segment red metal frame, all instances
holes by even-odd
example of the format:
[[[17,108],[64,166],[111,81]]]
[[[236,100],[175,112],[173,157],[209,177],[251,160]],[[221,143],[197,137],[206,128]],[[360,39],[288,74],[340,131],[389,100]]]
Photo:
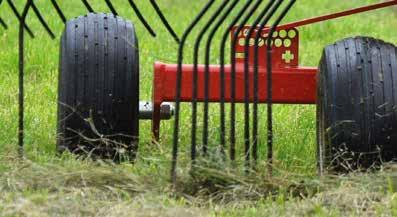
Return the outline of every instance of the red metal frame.
[[[272,64],[273,68],[273,102],[283,104],[312,104],[316,103],[316,77],[318,69],[315,67],[307,67],[299,66],[299,33],[296,27],[364,12],[386,7],[397,5],[397,0],[392,0],[386,2],[375,4],[341,12],[312,18],[281,25],[277,28],[277,32],[272,36],[273,40]],[[152,131],[155,139],[159,140],[160,116],[160,109],[161,103],[175,100],[175,91],[177,76],[177,65],[157,62],[154,65],[153,100],[153,106],[154,110],[152,120]],[[239,34],[239,42],[236,46],[236,102],[244,102],[244,40],[248,27],[247,25]],[[260,41],[258,71],[260,88],[258,94],[259,102],[266,103],[267,94],[266,67],[266,47],[264,41]],[[181,90],[181,102],[189,102],[192,100],[193,72],[193,65],[182,65],[183,79]],[[210,102],[220,102],[220,65],[210,65]],[[198,65],[198,101],[203,101],[204,89],[204,65]],[[231,65],[225,65],[225,101],[230,102],[230,81]],[[250,66],[250,75],[252,75],[253,57],[253,43],[250,42],[249,60]],[[253,76],[250,76],[250,93],[251,101],[253,98]],[[261,35],[266,38],[268,29],[263,29]],[[234,34],[234,28],[230,32]]]

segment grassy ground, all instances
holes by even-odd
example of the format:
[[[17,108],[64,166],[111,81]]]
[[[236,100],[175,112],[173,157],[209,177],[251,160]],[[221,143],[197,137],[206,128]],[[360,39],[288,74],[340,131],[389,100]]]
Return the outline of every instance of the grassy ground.
[[[32,12],[28,23],[36,35],[36,40],[27,39],[26,54],[26,160],[20,161],[16,156],[17,108],[17,23],[10,9],[5,5],[0,6],[0,16],[12,27],[7,31],[0,29],[0,182],[0,216],[222,216],[257,216],[303,215],[334,216],[345,215],[360,216],[364,215],[397,216],[396,180],[393,167],[375,174],[356,174],[345,177],[316,178],[315,159],[315,106],[275,106],[275,133],[276,177],[269,179],[262,170],[249,178],[215,164],[192,175],[188,175],[189,132],[182,130],[178,189],[172,193],[169,188],[170,147],[173,122],[164,122],[162,126],[162,143],[156,146],[150,144],[150,122],[141,122],[141,142],[137,164],[109,165],[98,162],[80,161],[69,155],[58,157],[55,152],[55,136],[59,37],[63,26],[48,1],[38,0],[37,5],[44,12],[44,16],[58,36],[56,40],[50,40]],[[301,28],[301,51],[300,61],[302,65],[317,66],[322,49],[326,45],[343,38],[356,35],[372,36],[397,44],[396,28],[397,24],[397,14],[390,8],[369,13]],[[129,8],[127,1],[115,0],[114,4],[122,16],[135,21],[140,42],[141,66],[141,99],[150,99],[151,92],[152,71],[154,60],[175,63],[177,46],[169,36],[147,1],[136,1],[139,6],[158,34],[157,38],[151,38]],[[285,20],[290,21],[376,2],[376,0],[354,0],[341,2],[317,0],[300,0]],[[161,0],[159,4],[180,35],[205,1]],[[80,1],[58,1],[69,18],[86,13]],[[211,108],[211,125],[210,142],[217,143],[218,107],[214,104]],[[185,104],[182,111],[182,129],[190,129],[190,113],[189,104]],[[265,156],[264,143],[266,118],[260,118],[261,133],[260,148],[261,156]],[[96,11],[108,11],[102,0],[90,0]],[[238,142],[242,145],[243,119],[238,117]],[[192,62],[192,40],[187,45],[186,63]],[[218,62],[216,49],[212,58],[213,64]],[[266,109],[260,108],[261,117],[265,117]],[[15,1],[21,9],[23,1]]]

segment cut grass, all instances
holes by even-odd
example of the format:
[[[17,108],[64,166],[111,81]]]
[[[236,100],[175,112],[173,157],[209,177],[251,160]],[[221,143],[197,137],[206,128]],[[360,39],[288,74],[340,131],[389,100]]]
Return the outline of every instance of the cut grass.
[[[311,178],[287,174],[271,179],[261,176],[253,177],[239,176],[234,173],[229,173],[217,170],[213,172],[204,167],[198,174],[181,178],[182,182],[178,183],[179,189],[172,193],[161,177],[152,176],[148,173],[137,172],[136,167],[129,165],[113,165],[83,161],[76,162],[71,158],[54,158],[46,163],[38,163],[27,160],[21,162],[17,159],[9,158],[0,160],[2,164],[14,163],[0,178],[0,215],[5,216],[188,216],[337,216],[393,216],[397,215],[396,184],[397,178],[396,169],[391,168],[375,174],[352,174],[342,177]],[[207,185],[210,183],[214,184],[212,188]],[[190,190],[196,188],[195,193]]]
[[[31,12],[28,23],[37,35],[35,40],[28,39],[26,45],[26,160],[20,162],[16,157],[17,105],[17,23],[7,5],[0,6],[1,17],[12,27],[7,32],[0,28],[0,70],[0,193],[0,216],[52,216],[61,215],[78,216],[82,215],[115,216],[188,216],[239,216],[318,215],[322,216],[355,215],[393,215],[397,208],[393,172],[382,172],[370,175],[357,174],[346,177],[320,179],[316,177],[315,144],[315,106],[275,105],[275,164],[277,176],[270,180],[261,169],[254,176],[246,177],[239,172],[212,162],[204,162],[211,167],[200,168],[199,173],[190,175],[189,168],[190,120],[190,104],[183,104],[181,123],[181,149],[178,171],[178,188],[176,192],[169,191],[170,148],[172,131],[172,121],[162,123],[162,143],[157,146],[150,144],[150,122],[141,122],[141,140],[137,164],[110,165],[102,163],[76,160],[73,156],[65,155],[57,158],[55,151],[58,62],[59,36],[63,26],[48,1],[38,0],[37,5],[44,12],[44,16],[58,36],[57,40],[51,41]],[[323,47],[340,39],[356,35],[372,36],[397,44],[396,29],[397,23],[396,14],[390,9],[385,9],[301,28],[300,64],[314,66],[318,64]],[[130,9],[127,1],[115,0],[113,2],[122,17],[135,21],[140,42],[141,68],[141,99],[150,99],[154,60],[175,63],[177,46],[168,34],[147,1],[136,1],[145,16],[158,34],[156,39],[151,38]],[[354,0],[341,2],[317,0],[301,0],[285,20],[290,21],[376,2],[376,0]],[[205,1],[161,0],[159,4],[167,17],[180,35]],[[86,13],[79,0],[67,1],[58,1],[69,18]],[[218,104],[211,106],[210,139],[212,146],[218,143]],[[260,155],[262,161],[265,154],[266,122],[266,111],[263,105],[260,109]],[[238,116],[238,144],[243,144],[243,116]],[[192,63],[192,36],[186,48],[185,63]],[[91,0],[96,11],[109,12],[103,1]],[[211,62],[217,64],[219,37],[215,41]],[[261,161],[259,168],[265,168],[265,162]],[[17,1],[20,10],[22,1]]]

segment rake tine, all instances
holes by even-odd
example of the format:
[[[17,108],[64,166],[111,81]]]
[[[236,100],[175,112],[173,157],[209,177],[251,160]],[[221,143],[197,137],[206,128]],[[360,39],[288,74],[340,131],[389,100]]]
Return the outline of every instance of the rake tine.
[[[197,99],[198,73],[198,64],[199,52],[200,44],[202,40],[204,35],[208,30],[213,23],[217,18],[228,3],[228,0],[224,0],[211,16],[200,31],[195,43],[194,52],[194,60],[193,83],[193,95],[192,104],[193,108],[192,117],[192,132],[192,144],[196,145],[195,144],[196,129],[197,107]],[[202,139],[203,145],[202,151],[204,156],[207,154],[208,146],[208,96],[204,100],[205,104],[204,109],[204,119]],[[208,94],[209,91],[205,90],[205,94],[209,95]],[[209,79],[206,74],[205,79]],[[205,81],[207,84],[207,80]]]
[[[204,102],[205,100],[204,109],[204,120],[206,124],[205,128],[206,126],[208,129],[208,112],[209,90],[209,85],[210,79],[209,72],[210,56],[212,41],[216,33],[222,24],[230,14],[235,7],[239,1],[238,0],[234,0],[230,6],[229,6],[225,12],[219,19],[210,33],[207,40],[205,58],[205,91]],[[224,145],[225,144],[224,137],[224,127],[221,133],[221,146],[220,150],[222,155],[225,156]],[[228,2],[224,2],[222,6],[222,8],[226,6]],[[203,131],[208,134],[208,130]]]
[[[19,21],[20,23],[22,18],[15,6],[11,0],[7,0],[7,2],[14,14],[17,18]],[[28,33],[31,38],[35,38],[34,34],[33,33],[26,23],[27,22],[22,22],[24,26],[24,27]]]
[[[220,111],[221,115],[220,119],[221,137],[220,142],[221,140],[221,148],[225,150],[226,142],[225,136],[226,134],[226,129],[225,124],[226,120],[225,115],[225,63],[226,41],[227,43],[229,36],[230,38],[230,30],[234,27],[244,14],[252,2],[253,1],[247,1],[234,18],[225,31],[222,38],[220,52],[220,107]],[[231,140],[230,153],[230,157],[233,161],[234,160],[235,156],[235,137],[231,136],[230,140]],[[231,126],[231,132],[234,132],[234,126]]]
[[[238,35],[244,27],[244,26],[252,15],[256,11],[260,4],[261,4],[262,0],[256,0],[256,1],[245,16],[241,21],[233,35],[231,50],[231,104],[231,118],[230,122],[231,127],[231,131],[230,135],[231,139],[231,161],[235,160],[235,120],[236,112],[235,108],[236,90],[235,84],[236,76],[236,62],[235,58],[236,54],[236,49],[235,47],[237,43],[238,37]],[[252,0],[248,1],[252,3]]]
[[[178,55],[177,83],[176,87],[175,108],[175,117],[173,137],[172,165],[171,172],[171,178],[174,189],[176,185],[176,169],[178,149],[179,131],[179,123],[181,94],[182,74],[182,70],[183,56],[184,46],[187,38],[190,34],[197,24],[202,18],[213,4],[216,0],[209,0],[203,8],[192,22],[185,31],[181,39],[181,43],[179,44]]]
[[[268,34],[267,41],[267,96],[268,100],[267,101],[267,110],[268,108],[267,115],[268,121],[267,125],[268,129],[268,136],[267,140],[268,150],[267,156],[268,162],[268,171],[270,176],[272,176],[273,151],[273,131],[272,98],[272,64],[271,66],[272,60],[272,52],[271,37],[279,24],[286,15],[293,5],[295,4],[296,0],[291,0],[288,4],[277,18],[276,20],[271,27]]]
[[[0,16],[0,24],[4,29],[8,29],[8,26]]]
[[[18,99],[19,109],[18,132],[18,152],[21,158],[23,157],[24,151],[24,30],[26,29],[25,22],[30,6],[31,7],[33,0],[28,0],[24,8],[21,16],[19,20],[19,44],[18,42],[19,48],[19,59],[18,57],[19,65],[18,84],[19,88]]]
[[[154,37],[156,37],[156,34],[152,28],[148,23],[141,13],[137,6],[136,5],[132,0],[128,0],[130,5],[143,25],[144,25],[148,32]]]
[[[34,3],[33,1],[31,5],[31,6],[33,10],[40,22],[43,26],[52,39],[55,39],[55,35],[54,34],[44,19],[40,13],[39,9],[38,9]]]
[[[57,12],[59,16],[63,23],[66,23],[67,20],[65,16],[57,3],[56,0],[51,0],[51,2],[53,6]]]
[[[201,29],[195,42],[193,58],[194,63],[193,74],[193,78],[192,109],[192,132],[191,130],[192,163],[193,165],[195,162],[196,144],[197,114],[197,101],[198,89],[197,91],[198,83],[198,64],[199,52],[200,44],[202,40],[204,35],[207,31],[213,22],[218,16],[220,12],[221,12],[228,2],[228,1],[224,0],[223,2],[216,10],[209,19],[203,28]],[[204,131],[202,139],[203,141],[203,154],[206,155],[207,153],[207,146],[208,142],[207,138],[208,134],[208,119],[208,111],[206,116],[204,114]]]
[[[249,171],[250,163],[250,130],[249,126],[250,120],[249,115],[250,111],[249,107],[250,99],[250,94],[249,81],[250,83],[249,74],[249,58],[250,40],[252,35],[260,22],[265,16],[273,4],[274,4],[275,0],[270,0],[266,6],[252,24],[247,32],[247,35],[245,36],[244,55],[244,78],[245,82],[244,87],[245,91],[244,98],[244,128],[245,150],[245,159],[246,173],[250,172]],[[257,124],[257,120],[253,120],[253,125]],[[258,138],[253,138],[254,141]],[[259,31],[261,30],[256,30]]]
[[[158,15],[165,26],[167,30],[171,35],[177,43],[180,43],[180,39],[179,38],[167,20],[161,10],[157,4],[155,0],[150,0],[150,2]]]
[[[1,17],[0,18],[0,24],[4,29],[8,29],[8,26],[7,25]],[[0,0],[0,5],[1,7],[2,0]]]
[[[278,0],[276,4],[270,9],[270,11],[265,17],[259,25],[258,30],[256,33],[255,37],[254,48],[254,94],[253,115],[253,145],[252,152],[254,163],[254,168],[256,168],[258,156],[257,150],[258,138],[258,94],[259,90],[258,81],[258,70],[259,58],[258,60],[259,52],[259,39],[260,41],[262,31],[265,27],[268,22],[280,6],[283,1],[284,0]]]
[[[88,11],[91,13],[95,12],[87,0],[82,0],[83,3]]]
[[[105,0],[106,3],[109,8],[113,14],[117,16],[118,14],[110,0]]]

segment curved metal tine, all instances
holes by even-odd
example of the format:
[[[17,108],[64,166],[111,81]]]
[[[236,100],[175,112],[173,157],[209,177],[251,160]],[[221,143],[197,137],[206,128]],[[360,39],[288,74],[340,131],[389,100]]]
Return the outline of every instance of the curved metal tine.
[[[256,1],[249,10],[245,16],[241,21],[233,34],[231,48],[231,105],[230,120],[231,130],[230,135],[231,145],[231,149],[234,149],[233,151],[233,155],[231,155],[231,160],[233,161],[235,160],[235,120],[236,112],[235,107],[236,89],[235,85],[236,75],[236,63],[235,59],[236,51],[236,46],[239,34],[252,15],[258,8],[262,1],[263,0],[256,0]],[[253,0],[249,0],[250,3]]]
[[[226,43],[228,40],[230,36],[230,30],[234,27],[244,14],[249,7],[251,5],[252,1],[247,1],[239,11],[227,28],[224,33],[222,38],[220,52],[220,115],[221,113],[220,121],[220,125],[221,131],[220,133],[221,149],[225,149],[226,143],[226,129],[225,124],[226,120],[225,116],[225,61]],[[234,146],[236,140],[231,140],[230,153],[230,157],[233,161],[235,157],[235,150]],[[231,137],[231,139],[233,139],[236,137]],[[232,128],[235,126],[231,126]],[[233,131],[234,133],[234,130],[230,130]]]
[[[88,11],[91,13],[95,12],[87,0],[82,0],[83,3]]]
[[[18,37],[19,43],[18,42],[19,49],[19,56],[18,60],[19,62],[18,87],[19,91],[18,96],[18,103],[19,115],[18,113],[19,118],[18,123],[18,152],[21,158],[22,156],[23,158],[24,146],[24,31],[26,28],[25,22],[29,9],[31,6],[33,2],[33,0],[27,0],[26,5],[25,5],[21,16],[19,20],[19,39]]]
[[[259,31],[256,27],[265,16],[273,4],[274,4],[275,0],[270,0],[265,7],[251,25],[247,32],[247,35],[245,36],[244,53],[244,90],[245,88],[244,95],[244,130],[245,152],[245,159],[246,173],[250,172],[249,171],[250,163],[250,127],[249,129],[250,120],[249,116],[250,111],[249,107],[250,101],[250,90],[249,85],[250,81],[249,74],[249,53],[251,37],[255,30]],[[257,119],[252,122],[257,123]],[[254,141],[258,138],[253,138]]]
[[[210,77],[209,73],[210,55],[212,42],[215,35],[217,31],[236,6],[238,4],[239,0],[233,0],[232,3],[218,20],[212,29],[208,37],[206,45],[205,58],[205,78],[204,91],[205,89],[204,100],[205,104],[204,105],[204,122],[205,120],[204,130],[205,134],[202,136],[207,137],[208,135],[208,115],[209,105],[208,107],[209,101],[209,89]],[[221,146],[220,151],[223,156],[225,156],[224,147],[225,141],[224,143],[224,139],[223,142],[221,142]],[[223,8],[224,7],[226,6],[228,2],[224,2]],[[224,135],[225,134],[221,135],[221,141]],[[192,87],[196,87],[195,85]],[[224,133],[224,130],[223,132],[220,133]]]
[[[66,23],[67,19],[63,13],[61,9],[56,1],[57,0],[51,0],[51,2],[56,11],[63,23]]]
[[[8,29],[8,26],[0,16],[0,24],[4,29]]]
[[[268,108],[267,115],[268,121],[267,125],[268,129],[268,136],[267,140],[268,150],[267,156],[268,162],[268,172],[271,177],[272,175],[273,150],[273,122],[272,115],[273,111],[272,110],[272,50],[271,37],[279,24],[289,11],[296,1],[297,0],[290,0],[288,4],[283,10],[271,27],[268,33],[267,42],[267,96],[268,100],[267,101],[267,110]]]
[[[0,24],[4,29],[8,29],[8,26],[0,16]],[[3,0],[0,0],[0,6],[2,2],[2,1]]]
[[[195,42],[193,58],[194,58],[193,81],[193,86],[192,109],[192,137],[191,135],[192,143],[192,151],[196,144],[197,110],[198,78],[198,64],[199,52],[200,44],[202,40],[204,35],[209,29],[214,22],[226,6],[230,0],[223,0],[222,2],[213,13],[199,33],[197,38]],[[206,115],[205,113],[204,115],[203,134],[202,138],[203,146],[203,155],[207,155],[208,145],[208,110]],[[204,99],[207,100],[205,103],[208,107],[208,99]],[[192,159],[192,160],[194,164],[194,159]]]
[[[148,23],[141,13],[137,6],[136,5],[132,0],[128,0],[129,3],[132,8],[136,14],[138,18],[145,27],[150,34],[154,37],[156,37],[156,34],[152,28]]]
[[[166,28],[167,30],[171,35],[177,43],[180,43],[180,39],[179,38],[167,20],[161,10],[157,4],[155,0],[150,0],[150,2],[152,5],[154,9],[160,18],[162,22]]]
[[[110,0],[105,0],[106,5],[107,5],[112,13],[113,14],[117,16],[118,14],[116,10]]]
[[[259,61],[258,57],[259,53],[259,47],[260,39],[261,39],[263,44],[264,44],[264,40],[261,36],[262,31],[265,27],[268,22],[280,6],[283,1],[284,0],[277,0],[276,4],[270,9],[270,11],[261,22],[259,25],[258,30],[255,35],[254,48],[254,90],[253,117],[253,145],[252,152],[254,163],[254,168],[256,168],[258,156],[257,150],[258,138],[258,94],[259,90],[258,81],[258,71],[259,71],[258,67]]]
[[[40,22],[42,24],[46,31],[52,39],[55,39],[55,35],[54,34],[42,16],[39,10],[34,3],[34,0],[31,5],[31,6],[33,10]]]
[[[7,2],[14,14],[17,18],[20,23],[22,18],[14,4],[13,4],[12,0],[7,0]],[[28,33],[31,38],[35,38],[35,37],[33,33],[29,27],[26,23],[27,22],[22,22],[24,25],[24,27]]]
[[[176,169],[178,149],[179,131],[180,104],[181,93],[182,73],[183,54],[184,50],[184,46],[187,38],[190,34],[197,24],[207,12],[216,0],[209,0],[204,7],[188,27],[185,31],[182,37],[179,45],[178,54],[178,58],[177,81],[176,89],[175,108],[175,117],[173,137],[172,165],[171,172],[171,179],[174,188],[176,185]]]

